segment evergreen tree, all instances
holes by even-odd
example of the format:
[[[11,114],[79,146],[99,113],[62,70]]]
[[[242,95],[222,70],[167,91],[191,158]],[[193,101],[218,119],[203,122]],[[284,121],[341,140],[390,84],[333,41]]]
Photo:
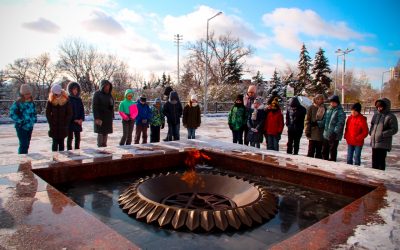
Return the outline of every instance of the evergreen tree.
[[[328,59],[324,56],[324,51],[321,47],[316,54],[315,56],[314,63],[312,70],[312,74],[314,79],[312,83],[312,84],[306,86],[306,90],[309,95],[314,96],[317,94],[322,94],[326,96],[328,91],[330,87],[330,82],[331,84],[332,80],[329,75],[331,73],[331,69],[329,68]]]
[[[278,75],[277,71],[275,69],[273,76],[269,82],[266,86],[264,90],[265,96],[267,100],[268,104],[269,103],[274,99],[272,98],[278,97],[279,103],[282,108],[283,106],[286,94],[286,85],[283,83]]]
[[[309,72],[310,71],[311,63],[311,59],[306,48],[305,44],[303,43],[300,54],[300,58],[298,64],[298,68],[299,72],[297,76],[297,81],[292,81],[290,86],[294,89],[294,94],[295,96],[300,95],[302,94],[306,86],[310,85],[312,82],[312,78]]]
[[[264,94],[263,90],[265,89],[265,85],[264,78],[260,71],[257,71],[256,75],[252,77],[253,84],[257,86],[257,94],[261,96],[264,96]]]
[[[231,84],[235,84],[239,83],[240,80],[242,75],[243,75],[243,66],[237,61],[239,60],[232,57],[230,57],[226,69],[228,73],[226,77],[226,83]]]

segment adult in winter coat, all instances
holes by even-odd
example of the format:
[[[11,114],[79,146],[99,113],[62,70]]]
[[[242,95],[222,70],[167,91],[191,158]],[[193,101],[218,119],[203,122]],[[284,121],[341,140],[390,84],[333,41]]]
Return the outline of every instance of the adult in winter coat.
[[[243,95],[239,94],[236,98],[234,106],[231,109],[228,115],[228,123],[229,127],[232,132],[233,139],[233,143],[236,143],[243,144],[243,132],[246,126],[246,130],[247,128],[247,114],[246,109],[243,103]]]
[[[152,112],[148,104],[147,105],[147,100],[146,96],[142,95],[141,95],[139,100],[137,102],[138,116],[137,114],[136,121],[135,142],[135,144],[139,144],[140,138],[142,134],[142,142],[143,144],[147,143],[147,131],[149,127],[152,117]]]
[[[75,137],[74,149],[80,149],[80,142],[81,138],[80,134],[82,131],[82,123],[85,119],[84,107],[81,97],[80,99],[81,88],[79,84],[75,82],[70,82],[67,88],[69,96],[69,102],[71,106],[72,110],[72,118],[69,127],[68,135],[67,140],[67,149],[72,151],[72,142]]]
[[[163,109],[162,105],[161,100],[160,98],[156,98],[154,102],[153,106],[151,106],[152,118],[150,124],[150,141],[151,143],[160,142],[160,130],[164,128],[165,124],[165,117],[162,110]]]
[[[247,121],[248,130],[248,138],[247,138],[250,144],[250,146],[260,148],[260,144],[262,143],[263,137],[263,133],[264,125],[266,114],[264,109],[263,100],[261,97],[257,97],[254,102]]]
[[[113,131],[114,105],[114,100],[112,96],[112,83],[105,79],[100,82],[100,89],[94,93],[93,98],[93,107],[92,105],[94,120],[94,132],[98,134],[97,139],[97,143],[98,147],[107,147],[107,142],[108,134],[111,134]]]
[[[246,113],[249,115],[256,97],[257,91],[257,87],[254,85],[250,85],[244,98],[244,105],[246,108]],[[244,143],[245,145],[249,145],[249,141],[247,140],[248,136],[247,137],[248,131],[249,131],[247,126],[245,127],[244,128]]]
[[[324,96],[321,94],[317,94],[313,99],[313,104],[308,107],[305,120],[305,135],[309,141],[308,150],[307,156],[309,157],[322,159],[323,132],[323,127],[318,127],[318,122],[322,122],[326,109],[324,105]]]
[[[279,151],[279,140],[281,139],[281,135],[284,127],[283,115],[279,105],[279,101],[277,97],[275,97],[268,106],[266,110],[266,120],[264,124],[264,132],[267,142],[267,148],[268,150],[272,150]]]
[[[372,167],[376,169],[385,170],[386,166],[386,160],[387,152],[391,150],[392,146],[392,139],[394,135],[398,132],[398,122],[396,116],[390,111],[391,107],[391,103],[389,99],[384,98],[376,101],[375,106],[378,112],[374,114],[372,119],[369,133],[371,137],[372,157]]]
[[[124,99],[120,104],[119,107],[119,113],[122,119],[123,134],[120,141],[119,145],[131,145],[132,139],[132,135],[134,127],[135,119],[136,118],[138,114],[138,110],[136,104],[133,100],[133,91],[130,89],[125,90]]]
[[[163,108],[163,112],[167,119],[168,126],[168,130],[167,141],[178,140],[180,139],[179,131],[180,129],[180,117],[182,116],[182,112],[183,112],[181,103],[179,99],[178,93],[174,91],[173,90],[170,94],[169,99],[165,104]]]
[[[319,127],[321,124],[324,129],[323,136],[323,146],[322,151],[323,159],[332,161],[336,161],[337,157],[337,150],[339,142],[342,138],[346,119],[346,115],[340,103],[338,95],[334,95],[329,98],[330,105],[325,113],[324,118],[320,123],[319,121]]]
[[[188,134],[188,139],[195,139],[195,132],[198,127],[200,127],[201,121],[201,116],[200,107],[198,106],[197,97],[196,95],[191,95],[190,99],[188,103],[184,108],[183,111],[183,115],[182,122],[184,127],[187,128]]]
[[[28,84],[22,84],[19,92],[20,96],[18,100],[13,103],[10,109],[10,115],[11,119],[15,122],[15,127],[18,139],[19,139],[19,145],[18,154],[27,154],[29,147],[32,133],[34,125],[37,121],[37,117],[35,104],[33,102],[32,94],[32,90]]]
[[[347,156],[347,164],[353,164],[353,157],[354,159],[354,164],[359,166],[361,162],[361,153],[364,141],[368,134],[368,129],[367,118],[360,113],[362,108],[360,103],[354,103],[351,108],[351,115],[347,119],[344,137],[346,140],[348,145]]]
[[[306,113],[306,109],[301,105],[297,97],[292,97],[289,102],[286,114],[286,125],[288,129],[288,134],[287,153],[297,155],[299,151],[300,140],[303,132],[304,126],[304,121]]]
[[[46,117],[49,124],[49,135],[52,139],[52,151],[64,151],[64,141],[65,137],[67,137],[72,116],[72,108],[69,102],[69,99],[67,94],[60,85],[57,84],[52,87],[50,92],[49,97],[46,108]]]

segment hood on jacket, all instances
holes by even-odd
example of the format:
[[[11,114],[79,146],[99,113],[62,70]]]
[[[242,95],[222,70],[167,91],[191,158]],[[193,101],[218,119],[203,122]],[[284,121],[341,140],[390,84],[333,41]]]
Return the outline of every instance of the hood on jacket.
[[[113,93],[112,92],[112,89],[113,87],[110,81],[109,81],[105,79],[103,79],[100,83],[100,89],[103,93],[104,92],[103,90],[106,84],[109,84],[110,86],[110,90],[109,94]]]
[[[180,101],[179,98],[178,93],[176,91],[172,91],[171,93],[170,91],[169,98],[169,102],[170,102],[174,100],[178,102]]]
[[[383,113],[388,113],[390,111],[391,107],[391,102],[390,100],[386,98],[381,98],[383,99],[378,99],[375,103],[375,107],[376,107],[378,102],[380,102],[382,104],[383,108],[382,114]]]
[[[71,82],[68,84],[67,91],[68,89],[68,94],[71,96],[78,97],[80,96],[81,92],[81,88],[79,83],[75,82]],[[73,95],[72,93],[72,89],[76,87],[78,90],[78,92],[76,96]]]
[[[129,94],[132,94],[132,99],[130,100],[133,100],[134,95],[133,97],[134,93],[132,89],[127,89],[124,94],[124,100],[128,100],[127,97]]]
[[[297,97],[294,97],[289,100],[289,104],[287,104],[291,107],[296,107],[296,108],[300,106],[301,106],[301,105]]]
[[[61,90],[61,95],[58,99],[54,94],[54,93],[51,92],[50,91],[48,100],[55,106],[59,105],[61,106],[68,102],[68,95],[65,90]]]

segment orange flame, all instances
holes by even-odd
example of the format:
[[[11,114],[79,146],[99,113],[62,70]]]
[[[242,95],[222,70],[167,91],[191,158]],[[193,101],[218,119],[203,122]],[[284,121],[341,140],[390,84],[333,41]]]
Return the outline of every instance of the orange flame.
[[[204,187],[204,181],[197,175],[195,171],[195,167],[199,161],[203,159],[210,160],[211,158],[198,150],[188,151],[188,156],[185,161],[185,163],[188,167],[190,169],[184,173],[181,178],[181,180],[187,183],[189,187],[193,187],[193,185],[198,184],[199,184]]]

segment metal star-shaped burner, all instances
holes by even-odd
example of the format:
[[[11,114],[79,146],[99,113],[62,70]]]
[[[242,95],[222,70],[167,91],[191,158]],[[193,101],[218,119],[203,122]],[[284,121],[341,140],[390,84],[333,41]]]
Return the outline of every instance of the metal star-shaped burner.
[[[214,230],[224,231],[249,227],[265,222],[273,218],[277,211],[277,204],[276,197],[267,191],[265,187],[251,183],[243,179],[226,175],[201,173],[194,175],[195,181],[185,181],[185,174],[176,173],[172,174],[169,173],[137,180],[120,195],[119,202],[123,210],[137,219],[156,224],[162,227],[171,226],[176,230],[204,231],[208,232]]]

